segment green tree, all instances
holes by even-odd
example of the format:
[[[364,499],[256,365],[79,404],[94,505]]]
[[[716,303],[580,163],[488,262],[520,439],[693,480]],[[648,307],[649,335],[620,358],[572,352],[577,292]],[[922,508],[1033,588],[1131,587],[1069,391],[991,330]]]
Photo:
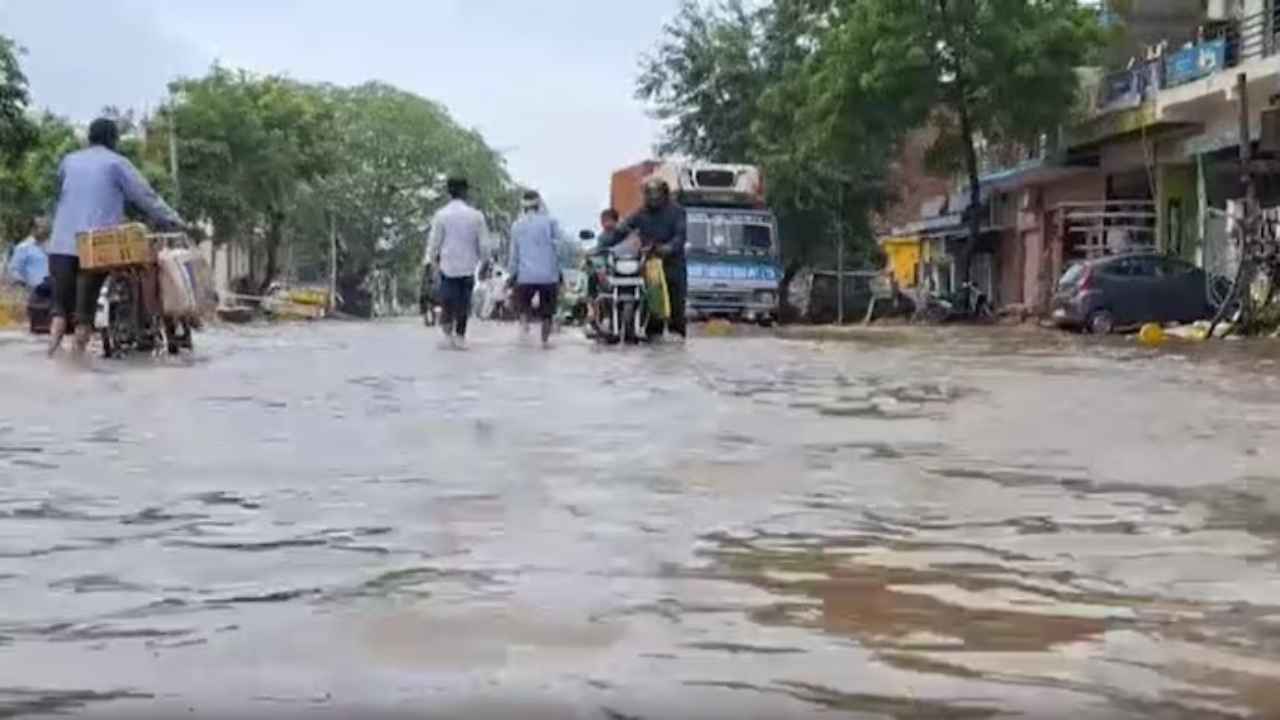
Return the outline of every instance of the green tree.
[[[278,276],[289,220],[304,189],[330,171],[334,164],[334,112],[326,96],[320,89],[277,76],[260,76],[215,66],[204,78],[178,80],[170,86],[176,100],[153,122],[153,129],[160,134],[168,132],[168,123],[176,123],[181,187],[181,209],[189,218],[211,222],[219,239],[248,241],[252,258],[262,258],[264,268],[253,277],[261,292]]]
[[[664,125],[664,135],[657,148],[660,154],[679,153],[713,161],[740,161],[752,154],[754,146],[749,132],[757,110],[757,101],[769,79],[760,64],[756,48],[756,33],[761,21],[760,12],[748,9],[742,0],[727,0],[711,6],[694,0],[685,0],[675,18],[664,26],[662,39],[655,51],[644,58],[636,90],[639,98],[651,104],[654,114]]]
[[[57,189],[57,168],[63,157],[80,146],[73,127],[63,119],[49,114],[44,114],[28,120],[32,129],[32,139],[20,159],[0,166],[0,231],[8,241],[20,240],[27,232],[31,219],[37,215],[52,213]]]
[[[828,30],[839,18],[837,5],[831,0],[779,0],[765,6],[760,57],[770,80],[761,97],[752,129],[757,152],[768,173],[770,194],[783,225],[793,237],[788,244],[788,275],[804,264],[834,264],[837,245],[845,247],[848,261],[855,266],[872,264],[877,255],[870,221],[888,199],[884,179],[902,130],[895,118],[882,117],[864,102],[852,102],[831,92],[843,78],[830,74],[831,38]]]
[[[465,175],[473,185],[472,199],[496,227],[509,220],[513,187],[500,157],[487,146],[479,135],[456,124],[443,105],[378,82],[354,88],[323,88],[334,114],[336,140],[331,171],[308,187],[298,225],[299,242],[294,258],[302,275],[328,277],[330,232],[335,230],[339,241],[338,283],[347,311],[362,315],[368,312],[367,283],[373,277],[395,277],[406,291],[416,288],[427,229],[432,214],[445,202],[445,177],[455,173]]]
[[[940,132],[930,154],[933,167],[940,172],[965,174],[969,189],[968,223],[970,239],[959,260],[961,281],[968,280],[968,255],[980,234],[980,145],[1038,146],[1042,136],[1058,128],[1075,103],[1078,87],[1076,68],[1090,61],[1105,39],[1096,11],[1082,6],[1075,0],[843,0],[826,45],[824,92],[817,95],[817,102],[848,110],[856,106],[908,129],[930,124]]]
[[[23,51],[10,39],[0,34],[0,161],[7,165],[16,164],[35,140],[35,129],[27,115],[29,102],[28,81],[22,70],[19,58]]]
[[[855,263],[871,257],[870,215],[883,201],[882,172],[899,129],[877,133],[867,127],[857,109],[847,105],[815,104],[815,96],[830,97],[829,89],[814,74],[825,68],[827,30],[838,17],[836,0],[776,0],[763,6],[732,0],[710,5],[686,0],[655,51],[644,58],[636,95],[650,104],[665,130],[657,151],[713,160],[754,163],[763,167],[771,206],[779,219],[787,281],[801,265],[833,262],[837,242],[845,245]]]

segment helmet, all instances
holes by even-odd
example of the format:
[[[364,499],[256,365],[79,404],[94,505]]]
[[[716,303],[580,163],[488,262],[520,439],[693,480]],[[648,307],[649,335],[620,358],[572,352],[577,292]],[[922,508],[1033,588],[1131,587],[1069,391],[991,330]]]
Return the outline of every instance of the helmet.
[[[671,191],[670,186],[667,181],[661,178],[655,177],[646,181],[644,185],[644,193],[646,205],[652,208],[657,208],[662,206],[669,200]]]

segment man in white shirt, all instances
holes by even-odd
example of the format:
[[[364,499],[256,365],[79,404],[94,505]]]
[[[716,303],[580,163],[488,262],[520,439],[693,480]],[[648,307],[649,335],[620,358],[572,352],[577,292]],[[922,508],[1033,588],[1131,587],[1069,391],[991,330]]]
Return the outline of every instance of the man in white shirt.
[[[447,344],[456,349],[463,349],[474,286],[474,273],[480,262],[483,245],[487,237],[487,224],[482,214],[466,202],[469,189],[469,182],[462,178],[450,178],[447,182],[447,191],[451,201],[433,215],[424,263],[439,270],[438,299],[443,309],[441,323]]]

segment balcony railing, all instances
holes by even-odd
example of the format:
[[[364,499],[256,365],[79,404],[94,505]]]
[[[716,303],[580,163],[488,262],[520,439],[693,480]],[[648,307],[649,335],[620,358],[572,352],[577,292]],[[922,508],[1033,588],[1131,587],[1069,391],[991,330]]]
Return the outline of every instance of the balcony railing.
[[[1235,42],[1239,61],[1274,55],[1279,48],[1277,41],[1277,31],[1280,27],[1280,5],[1270,1],[1266,10],[1243,18],[1238,22],[1238,37]]]
[[[1068,259],[1088,259],[1120,253],[1154,249],[1157,244],[1157,215],[1155,202],[1146,201],[1121,200],[1092,203],[1063,203],[1052,208],[1056,218],[1056,229],[1063,242],[1064,256]]]
[[[1273,56],[1280,50],[1280,2],[1269,0],[1264,11],[1230,21],[1205,24],[1184,38],[1169,38],[1155,50],[1154,56],[1135,63],[1130,68],[1105,75],[1097,91],[1096,110],[1099,114],[1136,107],[1154,98],[1159,90],[1180,86],[1212,75],[1250,60]]]

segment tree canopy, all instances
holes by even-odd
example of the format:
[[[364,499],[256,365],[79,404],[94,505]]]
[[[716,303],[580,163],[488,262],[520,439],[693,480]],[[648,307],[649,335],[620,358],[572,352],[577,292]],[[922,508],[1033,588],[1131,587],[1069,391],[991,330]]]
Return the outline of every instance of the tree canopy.
[[[501,159],[476,132],[460,127],[440,104],[384,84],[372,83],[353,88],[324,87],[321,91],[334,116],[333,164],[329,171],[306,189],[298,228],[311,238],[323,238],[324,242],[303,244],[296,259],[302,266],[327,267],[329,232],[335,230],[341,250],[340,286],[352,297],[362,294],[360,287],[369,276],[394,276],[407,288],[415,285],[430,216],[445,202],[445,178],[456,173],[467,177],[473,186],[472,200],[495,225],[505,225],[514,207],[514,190]]]
[[[253,259],[262,258],[263,270],[255,274],[261,290],[278,276],[281,250],[300,190],[329,171],[335,163],[333,110],[319,89],[278,76],[260,76],[215,66],[205,77],[175,81],[170,88],[175,100],[166,108],[153,129],[167,135],[171,122],[176,133],[181,197],[180,208],[187,217],[212,223],[218,238],[247,241]]]
[[[931,126],[937,139],[929,154],[933,168],[943,176],[966,172],[976,199],[980,148],[994,144],[1038,147],[1041,136],[1057,128],[1073,105],[1078,88],[1075,68],[1089,61],[1104,39],[1095,12],[1071,0],[775,0],[761,4],[724,0],[710,4],[687,0],[652,54],[645,58],[637,82],[637,96],[649,102],[665,129],[659,152],[761,164],[769,183],[771,204],[779,215],[787,264],[823,261],[837,238],[865,257],[872,256],[871,229],[876,212],[892,199],[888,170],[908,132]]]
[[[0,162],[9,165],[19,161],[35,139],[35,129],[27,115],[29,100],[28,82],[19,61],[22,50],[15,42],[0,34]]]
[[[27,233],[32,217],[52,213],[52,204],[56,191],[57,169],[62,157],[78,148],[79,142],[72,126],[64,120],[49,114],[42,114],[28,119],[32,133],[32,138],[23,154],[14,161],[0,166],[0,237],[13,241],[19,240]]]
[[[937,132],[930,154],[932,168],[945,175],[964,174],[970,189],[969,209],[980,206],[980,153],[983,146],[1017,146],[1033,152],[1041,146],[1041,137],[1057,129],[1074,106],[1078,90],[1077,68],[1093,59],[1105,40],[1096,12],[1072,0],[845,0],[841,7],[841,21],[831,27],[826,77],[848,80],[834,85],[826,99],[836,109],[852,100],[869,103],[874,112],[906,127],[932,126]],[[979,230],[978,213],[968,212],[971,241],[976,241]],[[962,280],[967,279],[967,261],[959,268]]]
[[[856,113],[824,126],[812,93],[826,91],[812,77],[822,62],[835,0],[779,0],[761,5],[732,0],[709,4],[686,0],[656,49],[643,60],[636,96],[648,102],[665,129],[657,151],[717,161],[754,163],[763,167],[772,206],[780,221],[784,259],[792,272],[800,265],[832,261],[837,240],[863,258],[871,253],[870,232],[864,220],[884,201],[884,185],[876,181],[889,158],[893,137],[867,137],[865,125]],[[864,138],[859,142],[846,142],[852,135]]]
[[[338,237],[339,283],[360,310],[368,310],[361,298],[373,276],[401,278],[407,290],[415,284],[429,218],[443,202],[446,175],[462,174],[472,182],[472,201],[485,212],[494,227],[506,227],[516,206],[515,191],[502,158],[476,131],[460,126],[440,104],[381,83],[350,88],[304,83],[276,75],[262,75],[216,66],[203,76],[173,81],[170,100],[154,115],[141,115],[127,108],[106,107],[101,115],[117,120],[123,134],[119,148],[189,220],[212,225],[215,242],[235,241],[250,254],[249,290],[262,291],[286,269],[306,280],[329,279],[331,233]],[[19,239],[33,215],[53,210],[57,163],[81,144],[75,128],[63,119],[29,111],[26,80],[19,63],[20,48],[0,36],[0,230],[9,241]],[[177,177],[171,172],[176,148]]]

